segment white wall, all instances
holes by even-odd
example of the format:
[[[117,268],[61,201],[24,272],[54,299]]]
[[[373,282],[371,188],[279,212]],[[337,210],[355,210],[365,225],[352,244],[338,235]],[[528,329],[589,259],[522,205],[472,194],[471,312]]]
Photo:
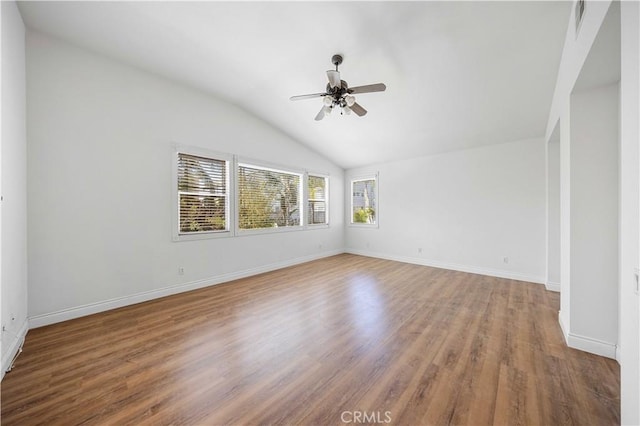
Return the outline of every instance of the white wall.
[[[560,145],[559,140],[555,140],[548,143],[547,150],[547,166],[548,170],[547,189],[548,238],[547,261],[547,277],[546,284],[548,290],[560,291],[560,189]]]
[[[628,425],[640,425],[640,307],[633,270],[640,264],[639,231],[640,210],[638,199],[640,191],[640,152],[639,148],[640,134],[640,6],[638,2],[626,2],[621,2],[621,31],[620,134],[620,186],[620,277],[619,300],[619,353],[618,357],[621,367],[621,423]]]
[[[619,84],[606,86],[574,93],[571,98],[571,125],[570,218],[571,222],[570,241],[571,247],[570,266],[571,270],[570,323],[569,336],[597,341],[612,347],[609,356],[615,357],[615,348],[618,338],[618,216],[619,198],[618,194],[619,124],[618,106],[619,102]]]
[[[2,376],[18,348],[27,330],[27,212],[26,179],[27,175],[26,154],[25,63],[25,28],[15,2],[4,1],[0,3],[2,19],[1,31],[2,73],[1,82],[2,86],[1,143],[0,147],[1,167],[1,191],[3,199],[1,203],[1,295],[2,305],[1,316],[2,326],[6,326],[7,331],[2,332]]]
[[[620,68],[617,64],[620,60],[620,11],[618,3],[611,3],[582,64],[579,74],[572,80],[575,84],[571,96],[564,100],[561,118],[561,303],[560,321],[568,346],[615,359],[618,340],[617,322],[618,310],[617,298],[619,275],[619,141],[619,90]],[[568,43],[563,54],[563,66],[567,65],[566,59],[571,57],[567,49],[583,49],[582,43]],[[573,28],[574,22],[569,21],[570,33],[575,35]],[[590,3],[586,13],[592,13]],[[603,68],[602,63],[611,64]]]
[[[613,302],[617,289],[618,250],[617,239],[619,222],[617,217],[619,183],[617,159],[619,154],[617,129],[618,115],[616,85],[620,78],[619,67],[615,64],[619,59],[619,3],[603,2],[587,2],[583,21],[576,37],[574,15],[570,16],[562,57],[547,130],[548,137],[553,132],[559,116],[560,124],[560,169],[561,307],[559,321],[569,346],[606,356],[615,357],[617,340],[617,318],[617,303]],[[608,95],[598,92],[597,87],[610,85]],[[572,98],[572,91],[583,92]],[[604,300],[596,300],[604,294]]]
[[[571,205],[570,201],[571,185],[570,187],[571,157],[570,153],[571,143],[571,123],[569,103],[566,102],[560,117],[560,256],[561,294],[559,318],[559,322],[566,340],[571,327],[570,318],[571,284],[571,270],[570,266],[571,252]]]
[[[636,285],[634,270],[640,264],[639,247],[640,240],[639,229],[640,210],[638,201],[640,190],[639,125],[640,105],[640,8],[637,1],[621,1],[620,6],[621,31],[620,122],[619,221],[619,285],[618,290],[619,332],[617,354],[621,369],[621,424],[640,425],[640,309],[638,296],[635,291]],[[569,97],[588,57],[611,5],[609,1],[587,2],[587,12],[577,39],[573,30],[574,17],[570,16],[563,54],[547,128],[547,139],[551,135],[559,116],[562,123],[569,123]],[[569,293],[569,263],[570,251],[568,235],[570,230],[569,211],[565,208],[568,203],[568,179],[563,179],[570,171],[569,156],[569,132],[565,125],[561,136],[562,214],[562,259],[561,272],[562,278],[560,322],[564,329],[568,328],[568,304],[571,297]]]
[[[29,184],[29,313],[33,327],[179,291],[206,285],[339,252],[343,250],[343,173],[342,169],[233,105],[40,34],[27,32],[27,96]],[[171,159],[173,142],[239,155],[268,162],[330,174],[331,228],[195,241],[172,242]],[[178,276],[178,266],[184,267],[184,276]]]
[[[348,226],[346,232],[347,249],[351,252],[447,268],[545,283],[545,146],[541,138],[381,164],[363,169],[354,169],[346,171],[345,178],[368,171],[379,171],[379,228],[369,229]],[[350,205],[346,196],[345,204]]]
[[[556,125],[568,104],[570,95],[573,89],[611,4],[611,0],[603,0],[599,1],[587,1],[585,11],[578,36],[576,38],[574,8],[569,19],[561,61],[549,115],[545,139],[549,140]]]

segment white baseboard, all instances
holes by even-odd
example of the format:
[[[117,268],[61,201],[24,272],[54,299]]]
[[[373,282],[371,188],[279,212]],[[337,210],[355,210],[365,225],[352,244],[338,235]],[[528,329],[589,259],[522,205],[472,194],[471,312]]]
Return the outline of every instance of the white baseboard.
[[[23,345],[26,335],[29,329],[29,321],[25,320],[19,330],[15,335],[10,332],[4,332],[3,334],[12,338],[6,340],[10,342],[8,348],[2,356],[1,361],[1,371],[0,380],[2,380],[7,370],[11,367],[10,363],[14,358]],[[3,344],[5,341],[3,335]]]
[[[565,321],[562,311],[558,311],[558,319],[561,330],[565,340],[565,342],[568,346],[568,335],[569,327],[568,329],[569,324],[568,321]]]
[[[198,289],[255,275],[315,260],[343,253],[342,248],[313,255],[300,257],[257,267],[180,284],[165,287],[145,292],[84,305],[44,314],[34,316],[29,318],[29,324],[31,328],[36,328],[105,311],[180,293]]]
[[[546,281],[545,283],[545,287],[548,291],[559,292],[560,292],[560,283],[558,283],[550,281]]]
[[[618,349],[617,345],[573,333],[569,332],[569,323],[564,318],[562,311],[560,311],[558,317],[560,327],[566,343],[569,347],[613,359],[618,359]]]
[[[508,279],[535,283],[540,284],[545,284],[545,278],[513,272],[458,264],[413,257],[392,255],[381,253],[347,248],[344,252],[358,255],[402,262],[438,268],[470,273]]]
[[[576,334],[569,331],[569,324],[565,320],[561,310],[558,316],[560,326],[567,345],[572,348],[613,359],[618,360],[619,354],[619,349],[616,344],[603,341]]]
[[[617,346],[614,344],[571,333],[569,333],[567,337],[567,343],[569,347],[616,360]]]

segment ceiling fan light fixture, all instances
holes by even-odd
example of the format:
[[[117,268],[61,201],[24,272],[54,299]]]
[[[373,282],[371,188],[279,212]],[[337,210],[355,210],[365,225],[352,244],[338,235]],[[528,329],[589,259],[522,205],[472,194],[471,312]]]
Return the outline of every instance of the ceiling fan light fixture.
[[[335,70],[328,70],[327,72],[327,76],[329,81],[330,87],[333,88],[340,87],[341,83],[341,80],[339,71]]]
[[[329,108],[332,105],[333,101],[333,99],[329,96],[324,96],[323,101],[324,105],[328,106]]]
[[[350,115],[352,111],[351,112],[351,108],[347,105],[345,105],[342,110],[343,110],[344,114],[349,115]]]
[[[347,95],[345,98],[345,103],[346,101],[347,106],[351,107],[355,102],[355,97],[351,95]]]

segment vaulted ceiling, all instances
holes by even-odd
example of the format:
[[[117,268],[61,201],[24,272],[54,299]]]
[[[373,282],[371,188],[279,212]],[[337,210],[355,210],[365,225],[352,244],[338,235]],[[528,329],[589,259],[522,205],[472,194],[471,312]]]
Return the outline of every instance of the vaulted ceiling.
[[[344,168],[543,136],[556,80],[571,5],[569,1],[451,2],[22,2],[19,6],[27,27],[51,35],[225,99],[260,118]],[[387,85],[387,92],[357,95],[357,101],[370,112],[365,117],[332,115],[319,122],[313,121],[322,104],[320,99],[290,102],[291,95],[323,92],[327,82],[325,71],[333,68],[330,57],[337,52],[345,56],[340,75],[352,86],[383,82]]]

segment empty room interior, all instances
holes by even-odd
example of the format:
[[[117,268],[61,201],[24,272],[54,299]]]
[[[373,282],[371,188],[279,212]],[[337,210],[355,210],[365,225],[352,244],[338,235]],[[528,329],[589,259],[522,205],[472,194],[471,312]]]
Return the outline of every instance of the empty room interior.
[[[580,425],[640,424],[640,5],[639,1],[195,2],[6,1],[1,1],[0,216],[1,423],[8,425],[134,424],[213,425],[231,424]]]

